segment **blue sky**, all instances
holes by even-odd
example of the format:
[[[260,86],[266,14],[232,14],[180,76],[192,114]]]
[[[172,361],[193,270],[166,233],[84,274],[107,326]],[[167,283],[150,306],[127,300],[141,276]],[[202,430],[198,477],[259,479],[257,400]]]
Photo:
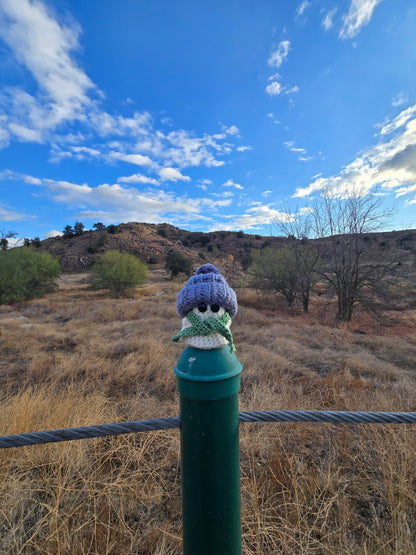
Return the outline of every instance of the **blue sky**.
[[[386,230],[416,227],[416,6],[413,0],[210,1],[126,0],[0,0],[0,229],[17,232],[19,237],[45,237],[62,231],[65,225],[81,220],[87,229],[99,221],[107,224],[134,221],[154,223],[167,222],[185,229],[207,231],[223,229],[269,234],[270,223],[311,204],[326,187],[341,195],[355,188],[384,195],[387,206],[395,206],[397,214]]]

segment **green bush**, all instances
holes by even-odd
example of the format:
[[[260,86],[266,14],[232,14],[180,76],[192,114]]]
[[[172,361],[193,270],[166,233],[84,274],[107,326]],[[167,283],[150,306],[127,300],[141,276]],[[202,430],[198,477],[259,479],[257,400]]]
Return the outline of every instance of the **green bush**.
[[[148,270],[147,266],[134,256],[130,254],[120,252],[116,250],[111,250],[97,256],[96,260],[91,270],[91,280],[90,285],[92,289],[110,289],[110,292],[113,297],[127,297],[132,296],[136,286],[145,282],[147,278]]]
[[[167,253],[165,264],[165,269],[170,272],[172,277],[176,276],[180,273],[185,273],[188,277],[192,273],[193,265],[192,260],[186,257],[179,252],[174,250],[172,250]]]
[[[159,262],[159,258],[157,254],[151,253],[148,258],[148,263],[151,264],[157,264]]]
[[[113,224],[109,224],[106,229],[108,233],[113,234],[115,234],[119,232],[120,231],[119,226]]]
[[[56,286],[54,280],[60,275],[61,269],[59,263],[53,256],[48,253],[41,253],[29,247],[22,247],[0,252],[0,304],[9,304],[41,296],[53,290]]]

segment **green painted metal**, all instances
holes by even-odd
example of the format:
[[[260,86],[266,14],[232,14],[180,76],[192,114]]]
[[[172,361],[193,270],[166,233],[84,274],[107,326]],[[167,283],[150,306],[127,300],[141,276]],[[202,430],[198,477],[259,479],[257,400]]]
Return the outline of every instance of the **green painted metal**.
[[[239,443],[239,417],[238,394],[242,367],[235,354],[231,354],[229,347],[212,350],[201,350],[187,347],[182,354],[175,369],[180,395],[182,491],[183,519],[183,555],[241,555],[241,509]]]
[[[179,392],[183,395],[194,399],[209,400],[214,400],[230,396],[239,391],[240,383],[240,375],[242,367],[235,354],[231,354],[229,347],[225,346],[221,349],[203,350],[190,347],[185,348],[180,357],[174,371],[177,377],[177,383]]]

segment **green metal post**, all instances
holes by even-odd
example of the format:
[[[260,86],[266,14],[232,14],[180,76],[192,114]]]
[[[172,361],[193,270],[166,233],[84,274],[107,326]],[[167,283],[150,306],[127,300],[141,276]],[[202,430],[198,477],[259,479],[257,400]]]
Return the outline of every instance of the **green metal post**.
[[[239,443],[239,418],[238,395],[242,366],[235,354],[231,354],[229,346],[218,349],[204,350],[188,347],[183,352],[175,368],[180,397],[182,493],[183,521],[183,555],[241,555],[241,507],[240,484]]]

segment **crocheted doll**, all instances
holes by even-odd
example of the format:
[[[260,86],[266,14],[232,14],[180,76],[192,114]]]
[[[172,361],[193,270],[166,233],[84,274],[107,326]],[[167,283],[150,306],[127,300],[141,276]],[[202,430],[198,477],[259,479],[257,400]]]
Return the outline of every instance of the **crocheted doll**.
[[[183,289],[178,293],[177,302],[177,311],[182,320],[182,330],[171,339],[175,342],[181,341],[190,346],[201,349],[217,349],[229,344],[231,353],[236,351],[230,330],[231,320],[237,313],[238,308],[236,294],[229,286],[219,270],[212,264],[206,264],[197,269],[196,274],[190,278]]]

